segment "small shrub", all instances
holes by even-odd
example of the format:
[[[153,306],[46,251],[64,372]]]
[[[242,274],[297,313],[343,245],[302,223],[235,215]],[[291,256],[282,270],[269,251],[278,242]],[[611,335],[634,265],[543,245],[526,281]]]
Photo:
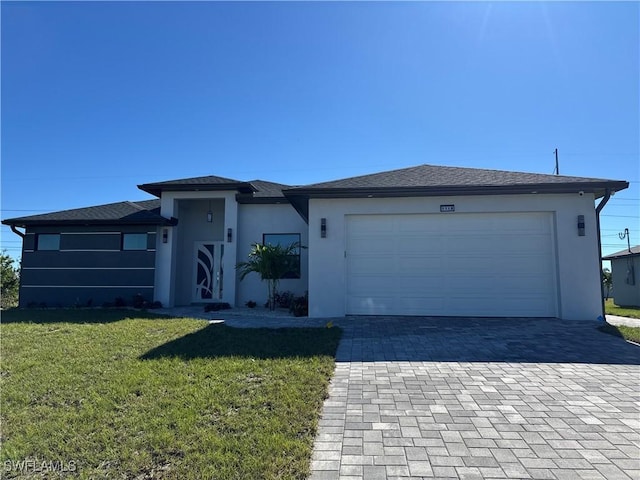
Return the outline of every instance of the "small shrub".
[[[274,298],[276,307],[283,308],[290,308],[293,301],[296,298],[294,293],[290,291],[286,291],[282,292],[277,292]]]
[[[114,302],[114,306],[117,308],[122,308],[126,306],[126,301],[121,297],[116,297]]]
[[[214,302],[216,303],[212,303],[205,305],[204,310],[206,312],[223,310],[230,309],[231,307],[229,303],[225,302]]]
[[[254,301],[250,301],[252,300],[248,301],[247,301],[245,305],[249,308],[255,308],[257,305],[258,304]]]
[[[300,296],[293,299],[289,308],[290,312],[296,317],[308,316],[308,292],[306,292],[304,296]]]
[[[138,293],[133,298],[132,303],[133,307],[137,309],[141,309],[145,307],[145,303],[147,303],[142,295]]]

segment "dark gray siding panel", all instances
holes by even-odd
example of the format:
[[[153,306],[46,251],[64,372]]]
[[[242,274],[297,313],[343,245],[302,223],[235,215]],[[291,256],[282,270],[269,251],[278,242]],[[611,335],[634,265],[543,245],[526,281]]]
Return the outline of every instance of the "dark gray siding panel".
[[[108,267],[114,268],[131,267],[154,267],[155,263],[155,252],[151,251],[81,251],[72,252],[66,251],[61,252],[53,251],[40,251],[36,252],[26,252],[23,257],[22,264],[23,268],[30,267]]]
[[[61,235],[60,246],[60,250],[75,250],[79,249],[90,250],[120,250],[121,244],[121,233],[119,232],[111,233],[98,233],[94,234],[66,233]]]
[[[130,306],[133,302],[133,298],[138,294],[149,300],[153,298],[153,288],[148,289],[134,288],[83,288],[75,287],[71,288],[65,287],[50,288],[32,287],[22,287],[20,297],[20,306],[25,307],[42,305],[43,304],[48,307],[81,306],[101,306],[107,303],[113,304],[116,298],[120,297]]]
[[[90,299],[93,305],[98,306],[106,302],[114,302],[116,297],[120,297],[130,304],[135,294],[142,294],[146,300],[153,300],[155,268],[155,228],[147,226],[104,226],[98,227],[79,226],[75,227],[60,227],[56,229],[41,227],[27,230],[25,240],[25,248],[23,253],[20,298],[20,306],[44,303],[50,306],[86,305]],[[61,251],[33,251],[34,240],[37,233],[61,233]],[[140,251],[120,251],[122,233],[148,233],[148,249]]]
[[[35,247],[35,234],[26,234],[24,238],[23,245],[23,249],[26,250],[33,250]]]
[[[36,285],[45,287],[60,286],[76,286],[81,287],[98,286],[102,287],[119,286],[136,286],[153,287],[154,281],[154,269],[148,269],[39,269],[26,268],[22,270],[23,285]]]

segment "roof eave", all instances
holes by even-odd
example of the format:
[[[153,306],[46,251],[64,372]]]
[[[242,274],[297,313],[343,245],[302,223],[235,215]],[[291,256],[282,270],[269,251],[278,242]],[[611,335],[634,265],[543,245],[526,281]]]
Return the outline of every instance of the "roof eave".
[[[0,223],[6,225],[25,228],[36,226],[71,226],[78,225],[87,226],[92,225],[96,226],[117,225],[144,225],[167,226],[176,226],[179,220],[173,217],[169,219],[162,217],[158,219],[126,220],[116,220],[112,219],[104,220],[97,219],[91,220],[83,220],[79,219],[75,220],[46,220],[10,219],[4,220]]]
[[[640,253],[629,253],[625,255],[607,256],[602,258],[602,260],[606,260],[608,261],[620,259],[624,259],[632,257],[640,256]]]
[[[236,200],[238,204],[290,204],[289,200],[283,196],[275,196],[255,197],[250,195],[244,194],[236,194]]]
[[[596,199],[604,196],[607,189],[614,192],[628,188],[629,183],[625,181],[607,181],[603,182],[572,182],[553,184],[524,184],[497,186],[487,185],[419,187],[378,187],[356,188],[310,188],[300,187],[282,190],[285,196],[307,223],[309,215],[308,201],[312,198],[373,198],[410,197],[453,196],[534,194],[566,194],[593,193]]]
[[[573,182],[553,184],[541,184],[491,185],[436,186],[402,187],[376,187],[354,188],[307,188],[303,187],[283,190],[283,194],[287,197],[296,196],[306,196],[310,198],[346,198],[379,197],[443,196],[495,195],[526,194],[591,193],[602,196],[607,188],[615,192],[628,188],[629,183],[625,181],[610,181],[608,182]]]
[[[257,191],[256,187],[248,182],[234,182],[232,183],[206,184],[171,184],[167,185],[159,184],[143,184],[136,186],[140,189],[159,198],[163,192],[176,191],[180,192],[185,191],[236,191],[244,193],[252,193]]]

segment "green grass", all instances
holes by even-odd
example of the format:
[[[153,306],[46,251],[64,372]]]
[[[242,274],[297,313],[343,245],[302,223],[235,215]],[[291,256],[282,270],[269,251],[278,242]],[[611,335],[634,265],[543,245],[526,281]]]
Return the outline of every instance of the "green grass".
[[[607,324],[599,327],[599,330],[606,333],[624,338],[624,339],[634,341],[632,342],[640,343],[640,327],[634,327],[619,325],[615,325]]]
[[[2,445],[0,461],[34,459],[41,461],[77,462],[74,478],[250,479],[296,479],[308,476],[313,440],[322,403],[326,396],[340,334],[340,329],[236,329],[192,319],[170,319],[128,311],[76,310],[57,311],[41,310],[25,311],[2,311],[2,364],[0,374],[2,398]],[[4,477],[11,478],[15,473],[3,471]]]
[[[605,313],[611,315],[615,315],[627,317],[640,319],[640,308],[636,307],[621,307],[614,304],[612,299],[607,299],[605,302]]]

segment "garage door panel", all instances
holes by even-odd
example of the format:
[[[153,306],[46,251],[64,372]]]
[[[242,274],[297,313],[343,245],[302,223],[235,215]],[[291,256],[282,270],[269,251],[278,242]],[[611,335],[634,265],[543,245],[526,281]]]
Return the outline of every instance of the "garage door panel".
[[[391,274],[386,275],[366,276],[352,276],[348,281],[347,286],[348,292],[367,292],[367,294],[377,294],[382,293],[387,294],[390,290],[403,292],[397,295],[408,294],[429,295],[430,292],[440,295],[439,291],[442,285],[440,279],[435,276],[431,277],[420,276],[408,277],[398,277]]]
[[[352,292],[367,292],[368,295],[372,295],[385,294],[389,292],[389,284],[394,281],[394,277],[391,275],[384,276],[380,275],[375,276],[354,276],[350,278],[347,287]]]
[[[392,308],[394,301],[394,297],[372,296],[353,296],[348,299],[347,309],[350,311],[356,311],[360,314],[369,315],[383,315],[387,314],[389,315],[394,314]]]
[[[354,314],[501,316],[556,316],[555,267],[551,213],[520,213],[515,214],[393,215],[367,215],[347,217],[347,313]]]
[[[359,254],[375,253],[376,254],[394,251],[394,236],[358,236],[352,238],[349,243],[348,249]]]
[[[368,275],[393,274],[397,268],[393,258],[389,256],[362,255],[360,256],[349,258],[349,264],[352,272],[357,272],[356,275]]]
[[[446,262],[447,275],[468,275],[472,272],[482,271],[493,276],[505,278],[510,275],[521,276],[526,275],[545,276],[549,275],[552,269],[547,258],[540,256],[516,257],[493,259],[487,256],[474,258],[470,257],[450,259]]]
[[[421,235],[428,234],[435,234],[439,232],[439,227],[431,222],[422,215],[403,215],[394,219],[392,223],[392,229],[399,234],[407,234],[416,233]]]
[[[360,234],[365,234],[383,233],[388,231],[388,226],[380,223],[374,216],[351,216],[349,220],[353,232],[357,232]]]
[[[446,240],[447,239],[435,236],[418,236],[412,233],[410,236],[402,237],[392,237],[392,240],[396,246],[394,250],[398,253],[407,252],[412,252],[414,254],[422,252],[426,253],[433,252],[438,252],[446,246]]]
[[[406,275],[425,275],[434,270],[438,270],[445,267],[445,262],[443,258],[434,254],[428,255],[412,256],[405,254],[406,255],[397,256],[395,263],[398,273]]]

